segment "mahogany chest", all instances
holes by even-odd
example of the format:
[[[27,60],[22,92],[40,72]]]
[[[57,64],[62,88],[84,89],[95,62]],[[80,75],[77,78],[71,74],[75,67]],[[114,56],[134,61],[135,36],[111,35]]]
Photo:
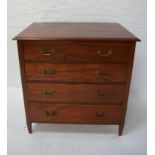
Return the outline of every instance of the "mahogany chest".
[[[17,41],[21,75],[23,89],[26,118],[29,133],[32,133],[32,123],[70,123],[119,125],[119,135],[122,135],[124,125],[131,78],[132,69],[136,42],[141,41],[118,23],[34,23],[14,38]]]

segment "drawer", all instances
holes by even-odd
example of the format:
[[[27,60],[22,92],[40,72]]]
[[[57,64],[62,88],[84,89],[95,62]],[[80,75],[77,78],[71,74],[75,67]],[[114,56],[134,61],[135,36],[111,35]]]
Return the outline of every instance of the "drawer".
[[[24,57],[26,61],[40,61],[57,62],[61,63],[66,62],[74,63],[83,62],[94,62],[98,63],[109,62],[128,62],[129,58],[130,44],[128,43],[98,42],[94,42],[66,41],[25,41],[23,42],[24,52]]]
[[[52,105],[47,103],[45,104],[35,103],[31,103],[30,110],[30,118],[32,122],[43,122],[62,123],[78,123],[97,124],[118,124],[120,123],[120,119],[122,115],[122,107],[120,106],[113,106],[93,105],[82,105],[62,104],[52,104]]]
[[[25,64],[26,74],[26,78],[27,80],[44,81],[52,81],[57,82],[55,81],[74,82],[101,82],[123,83],[127,80],[126,79],[128,65],[124,64],[125,65],[117,64],[62,64],[34,63],[27,63]]]
[[[32,83],[28,83],[26,89],[27,87],[27,95],[29,100],[32,101],[40,101],[59,102],[76,102],[80,103],[98,102],[102,104],[122,104],[124,91],[124,86],[122,85],[112,85],[88,84],[48,84]]]

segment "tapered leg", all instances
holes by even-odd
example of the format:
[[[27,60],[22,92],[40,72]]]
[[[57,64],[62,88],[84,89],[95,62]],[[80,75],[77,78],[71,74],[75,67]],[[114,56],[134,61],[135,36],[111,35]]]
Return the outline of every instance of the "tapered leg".
[[[31,122],[27,122],[28,132],[31,133],[32,133],[32,123]]]
[[[123,123],[119,125],[119,136],[122,136],[123,131],[124,127],[124,123]]]

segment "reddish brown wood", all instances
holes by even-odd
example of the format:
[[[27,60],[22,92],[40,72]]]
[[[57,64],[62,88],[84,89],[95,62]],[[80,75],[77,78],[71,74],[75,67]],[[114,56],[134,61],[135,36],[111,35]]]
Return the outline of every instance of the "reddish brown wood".
[[[125,122],[126,111],[127,109],[128,99],[130,87],[132,72],[132,70],[134,58],[135,49],[136,43],[132,43],[131,45],[130,54],[129,59],[130,57],[130,62],[128,66],[127,81],[127,82],[125,86],[124,96],[123,113],[123,118],[122,116],[121,121],[119,127],[119,135],[121,136],[122,134]]]
[[[133,64],[136,41],[140,40],[133,35],[119,24],[105,23],[35,23],[14,38],[18,40],[18,50],[20,65],[22,83],[26,118],[29,133],[32,133],[32,122],[49,123],[75,123],[98,124],[115,124],[119,125],[119,135],[122,135],[124,125],[131,79],[132,68]]]
[[[58,81],[75,82],[87,82],[106,83],[125,83],[126,79],[127,67],[127,65],[123,64],[125,65],[115,64],[116,65],[110,64],[59,64],[41,63],[26,63],[25,65],[27,80],[34,80],[49,81],[60,82]]]
[[[100,124],[119,124],[120,119],[122,114],[122,111],[121,106],[116,106],[90,105],[80,105],[76,104],[72,105],[68,104],[49,104],[47,103],[45,104],[31,103],[30,113],[32,122],[51,122],[75,123]]]
[[[77,103],[84,102],[85,104],[91,102],[99,102],[108,104],[113,103],[121,104],[123,99],[124,90],[124,86],[120,85],[103,85],[97,84],[99,85],[85,84],[44,84],[32,83],[28,83],[27,86],[27,91],[28,99],[31,101],[41,101],[60,102],[73,102]]]
[[[30,120],[29,111],[28,99],[26,95],[26,84],[25,71],[24,66],[25,68],[24,63],[24,57],[23,50],[22,41],[18,41],[17,44],[18,42],[17,46],[18,44],[18,52],[19,58],[20,68],[21,78],[23,91],[24,103],[25,108],[26,120],[29,133],[32,133],[32,124]]]
[[[14,39],[19,40],[101,40],[112,41],[110,40],[119,41],[138,41],[140,40],[136,37],[126,29],[124,27],[117,23],[34,23],[31,25],[26,29],[14,38]]]
[[[25,41],[23,42],[24,50],[24,56],[26,61],[31,61],[38,62],[43,61],[57,63],[86,63],[99,63],[112,62],[112,63],[116,62],[120,62],[124,63],[129,61],[129,57],[130,45],[127,41],[127,43],[115,42],[95,42],[71,41]],[[109,56],[108,53],[110,51],[112,52]]]

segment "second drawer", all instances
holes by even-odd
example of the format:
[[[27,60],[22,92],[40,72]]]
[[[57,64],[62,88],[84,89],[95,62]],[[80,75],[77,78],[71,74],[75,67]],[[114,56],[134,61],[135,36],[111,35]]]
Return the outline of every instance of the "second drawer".
[[[58,82],[62,81],[67,82],[81,82],[106,83],[123,83],[126,81],[126,77],[128,68],[128,65],[126,64],[79,64],[60,64],[40,63],[27,63],[25,64],[26,74],[26,79],[30,81],[54,81],[54,82],[58,81]]]
[[[80,103],[80,102],[84,103],[88,102],[88,103],[92,102],[104,104],[104,103],[111,104],[121,104],[123,100],[124,88],[124,86],[122,85],[111,85],[91,84],[50,84],[44,83],[46,84],[36,83],[28,83],[27,86],[27,95],[29,100],[32,101],[40,101],[59,102],[75,102]]]

